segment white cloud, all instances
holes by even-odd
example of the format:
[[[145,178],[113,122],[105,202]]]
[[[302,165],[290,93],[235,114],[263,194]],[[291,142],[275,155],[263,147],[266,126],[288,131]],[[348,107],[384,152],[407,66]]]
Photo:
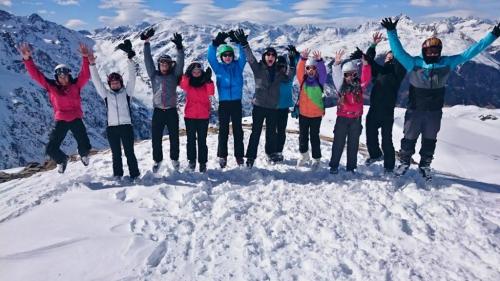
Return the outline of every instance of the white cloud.
[[[79,19],[69,19],[65,24],[66,27],[72,29],[77,29],[82,27],[88,24],[86,22]]]
[[[320,15],[326,14],[331,7],[332,6],[331,1],[315,0],[304,0],[293,4],[292,9],[295,10],[296,14],[301,16],[305,16]]]
[[[55,0],[55,2],[56,4],[65,6],[70,5],[79,5],[79,0]]]
[[[415,6],[428,7],[449,6],[455,6],[460,1],[456,0],[411,0],[409,4]]]
[[[0,0],[0,5],[10,7],[12,4],[13,3],[9,0]]]
[[[428,18],[433,19],[437,18],[458,17],[466,18],[471,16],[478,17],[483,17],[487,16],[480,13],[477,12],[479,11],[467,10],[451,10],[449,11],[435,13],[424,16],[423,18]]]
[[[40,10],[38,10],[37,13],[43,15],[50,15],[48,14],[52,15],[55,14],[55,11],[48,11],[44,9]]]
[[[144,4],[144,0],[101,0],[101,5],[100,3],[99,8],[104,9],[115,9],[116,15],[111,17],[109,16],[100,16],[98,20],[108,26],[115,27],[121,25],[125,25],[132,24],[144,21],[155,22],[164,18],[165,18],[164,13],[157,11],[151,10],[148,6]]]

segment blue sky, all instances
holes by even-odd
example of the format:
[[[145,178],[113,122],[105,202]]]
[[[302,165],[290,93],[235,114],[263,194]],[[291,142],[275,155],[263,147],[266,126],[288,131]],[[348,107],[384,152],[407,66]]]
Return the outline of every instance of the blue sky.
[[[323,25],[328,24],[357,24],[371,19],[376,20],[388,16],[393,16],[403,13],[409,15],[414,21],[425,21],[441,17],[456,16],[466,17],[470,15],[499,21],[500,0],[405,0],[395,1],[383,0],[379,1],[361,0],[272,0],[268,1],[250,0],[229,1],[207,0],[175,0],[171,1],[123,0],[0,0],[0,8],[16,15],[29,15],[35,12],[47,19],[74,29],[92,29],[107,26],[114,26],[138,23],[143,21],[154,22],[158,21],[165,17],[178,18],[186,22],[199,24],[247,21],[271,24],[290,24],[294,25],[311,24]]]

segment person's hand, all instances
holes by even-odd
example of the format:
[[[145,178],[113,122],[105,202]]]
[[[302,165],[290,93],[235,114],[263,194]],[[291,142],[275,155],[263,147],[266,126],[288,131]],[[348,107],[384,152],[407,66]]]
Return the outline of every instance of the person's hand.
[[[310,51],[310,49],[306,49],[308,48],[304,49],[301,53],[301,58],[303,59],[307,59],[309,55]]]
[[[94,55],[93,51],[89,51],[88,55],[88,59],[90,64],[93,65],[95,64],[96,60],[97,57]]]
[[[217,47],[222,44],[225,44],[225,41],[228,36],[229,38],[229,34],[225,32],[219,32],[216,36],[212,43],[215,46],[213,47]]]
[[[88,57],[89,52],[90,52],[88,47],[83,43],[80,43],[79,46],[79,50],[82,56],[84,57]]]
[[[31,47],[28,43],[24,42],[22,43],[20,43],[17,49],[22,56],[24,60],[27,60],[31,58],[32,56],[32,51]]]
[[[336,65],[340,64],[343,56],[345,52],[345,51],[341,49],[342,50],[338,50],[335,55],[335,63]]]
[[[145,41],[148,42],[151,37],[154,36],[155,32],[154,27],[153,29],[152,27],[147,29],[140,34],[140,39]]]
[[[377,44],[381,42],[383,38],[382,35],[382,33],[380,32],[375,32],[373,35],[373,44],[377,45]]]
[[[174,33],[174,34],[171,40],[175,45],[177,49],[181,49],[183,48],[182,41],[182,35],[179,33]]]
[[[357,46],[356,49],[353,53],[350,54],[350,59],[354,60],[361,59],[363,55],[363,53]]]
[[[209,82],[211,81],[212,73],[212,69],[209,67],[207,67],[204,74],[204,80],[205,82]]]
[[[493,32],[491,33],[497,37],[499,37],[500,35],[500,23],[495,26],[494,27],[492,31]]]
[[[321,53],[320,51],[313,51],[313,58],[317,61],[318,61],[322,60]]]
[[[239,42],[237,38],[236,39],[235,31],[233,30],[231,30],[227,33],[230,39],[230,43],[231,42],[239,44]]]
[[[381,25],[385,28],[390,31],[391,30],[395,30],[399,19],[398,19],[393,22],[391,18],[386,18],[381,21]]]
[[[119,49],[125,52],[130,60],[132,58],[136,55],[135,51],[133,51],[131,41],[128,39],[127,38],[124,42],[119,44],[115,49],[115,50]]]
[[[239,29],[235,31],[235,36],[239,42],[241,46],[245,46],[248,45],[248,35],[245,34],[243,29]]]

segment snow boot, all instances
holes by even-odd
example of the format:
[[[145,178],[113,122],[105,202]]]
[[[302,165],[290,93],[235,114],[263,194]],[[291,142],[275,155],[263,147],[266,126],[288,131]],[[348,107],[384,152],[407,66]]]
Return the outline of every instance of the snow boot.
[[[318,159],[313,159],[311,166],[312,171],[313,170],[317,170],[320,167],[321,163],[320,158],[316,158]]]
[[[338,168],[330,167],[329,173],[334,175],[338,174],[339,171]]]
[[[60,173],[61,174],[65,172],[67,166],[68,158],[66,157],[63,161],[62,163],[58,164],[57,163],[58,173]]]
[[[423,178],[427,181],[431,181],[432,179],[431,168],[428,166],[421,166],[423,167],[419,167],[419,171]]]
[[[163,161],[158,161],[160,162],[155,162],[152,168],[152,172],[155,173],[157,173],[161,166],[162,162]]]
[[[180,167],[180,162],[177,160],[171,160],[171,162],[172,166],[175,171],[179,171]]]
[[[81,156],[80,159],[84,166],[88,166],[89,164],[89,162],[90,160],[88,155],[84,156]]]
[[[382,161],[384,160],[383,156],[381,156],[377,158],[370,158],[366,159],[365,164],[366,166],[370,166],[372,164],[377,162]]]
[[[244,158],[236,158],[237,165],[241,167],[244,166]]]
[[[304,166],[308,164],[309,164],[310,160],[310,157],[308,152],[304,152],[306,153],[301,153],[301,157],[299,160],[298,159],[297,166],[301,167],[299,166]]]
[[[280,152],[279,152],[275,154],[276,158],[276,162],[282,162],[284,161],[284,157],[282,153]]]
[[[405,174],[408,170],[410,166],[410,165],[406,163],[402,163],[396,168],[395,173],[396,176],[401,176]]]
[[[227,165],[227,158],[225,157],[220,157],[219,160],[219,165],[221,169],[224,169]]]
[[[199,166],[199,172],[202,173],[206,173],[207,171],[206,163],[200,163]]]
[[[247,158],[246,164],[247,168],[251,169],[253,167],[255,159],[251,158]]]
[[[194,161],[189,161],[189,169],[190,171],[194,171],[196,166],[196,162]]]

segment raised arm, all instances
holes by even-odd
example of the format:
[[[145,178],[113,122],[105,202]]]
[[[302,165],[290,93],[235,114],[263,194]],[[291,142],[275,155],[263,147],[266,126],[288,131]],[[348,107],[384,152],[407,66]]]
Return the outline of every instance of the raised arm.
[[[151,49],[149,41],[146,41],[144,44],[144,50],[143,48],[144,55],[144,59],[146,70],[150,79],[152,80],[155,76],[156,74],[156,70],[153,59],[151,53]]]
[[[313,54],[313,56],[317,63],[316,66],[318,74],[319,82],[322,86],[326,83],[327,74],[326,67],[319,51],[314,51]]]
[[[220,67],[219,63],[217,59],[216,52],[217,46],[216,48],[213,44],[209,44],[207,55],[207,59],[214,72],[217,73],[219,72]]]
[[[391,49],[393,53],[395,58],[409,71],[413,70],[415,63],[417,57],[413,57],[406,52],[402,46],[397,34],[396,27],[399,19],[393,22],[391,18],[384,18],[381,23],[382,26],[387,29],[387,34]]]
[[[90,54],[88,58],[88,60],[89,58],[91,79],[98,94],[102,99],[106,98],[106,92],[107,92],[106,88],[104,84],[100,78],[95,62],[96,56],[95,58],[94,54]]]
[[[343,83],[342,63],[342,57],[344,53],[343,49],[338,51],[336,52],[335,61],[335,62],[332,67],[332,76],[335,88],[339,93]]]
[[[128,79],[127,83],[125,87],[126,92],[129,97],[132,97],[134,94],[135,87],[136,81],[136,76],[135,63],[132,59],[128,59],[127,62],[128,75]]]
[[[175,44],[177,53],[176,60],[175,73],[176,77],[181,77],[183,73],[185,56],[183,44],[182,46],[182,38],[181,34],[177,33],[174,33],[173,38],[170,40]]]
[[[88,59],[89,54],[92,53],[87,46],[82,43],[80,43],[80,51],[82,55],[82,64],[81,69],[77,78],[77,82],[76,83],[79,88],[82,89],[89,80],[90,78],[89,60]]]
[[[33,59],[32,58],[32,53],[30,45],[27,43],[21,43],[18,47],[18,51],[19,51],[23,58],[23,62],[30,77],[43,87],[44,89],[49,90],[49,86],[47,80],[47,79],[38,69],[34,63]]]
[[[363,62],[361,74],[361,86],[363,91],[365,91],[370,83],[372,77],[371,68],[367,61],[364,59],[363,58]]]
[[[296,76],[299,83],[300,84],[302,84],[304,79],[305,69],[305,63],[307,59],[308,58],[300,58],[297,65],[296,72]]]
[[[471,59],[477,55],[485,49],[495,41],[498,37],[493,34],[494,33],[489,32],[486,36],[479,41],[472,45],[460,54],[447,57],[444,57],[444,63],[450,66],[452,69],[461,64]]]
[[[188,75],[184,74],[181,79],[179,85],[179,86],[185,93],[188,90],[189,86],[189,79],[190,79]]]
[[[246,65],[247,59],[246,54],[242,45],[240,44],[238,44],[239,54],[238,63],[241,69],[244,69],[245,63]]]

